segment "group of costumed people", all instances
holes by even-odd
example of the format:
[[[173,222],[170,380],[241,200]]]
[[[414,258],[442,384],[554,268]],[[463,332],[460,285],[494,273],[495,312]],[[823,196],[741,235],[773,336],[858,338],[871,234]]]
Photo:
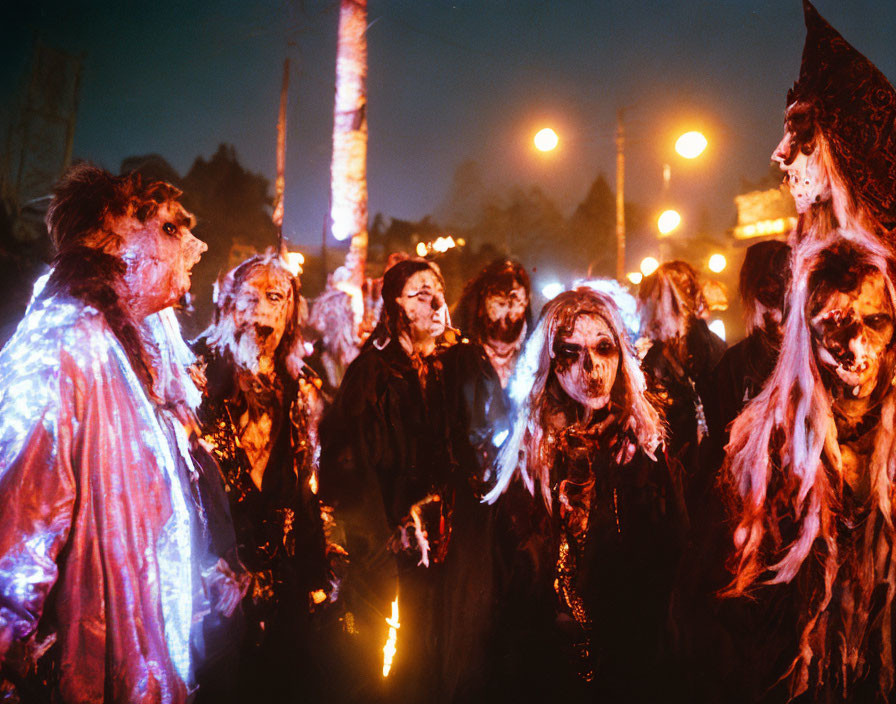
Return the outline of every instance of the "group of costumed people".
[[[190,287],[190,271],[206,248],[190,231],[194,221],[169,184],[77,164],[58,183],[46,220],[58,253],[0,359],[0,696],[6,702],[351,702],[602,701],[777,702],[894,701],[894,484],[896,472],[896,287],[896,92],[882,74],[805,3],[807,34],[800,76],[787,98],[784,138],[772,154],[796,203],[798,222],[787,242],[765,241],[748,248],[739,280],[748,336],[730,349],[707,328],[707,300],[696,272],[684,261],[664,262],[638,289],[641,340],[635,340],[611,288],[585,284],[559,294],[533,320],[529,275],[518,262],[500,258],[473,277],[450,313],[440,268],[430,260],[393,255],[381,279],[369,283],[363,317],[336,275],[307,315],[298,280],[274,251],[250,257],[217,281],[213,320],[195,341],[184,343],[174,309]]]

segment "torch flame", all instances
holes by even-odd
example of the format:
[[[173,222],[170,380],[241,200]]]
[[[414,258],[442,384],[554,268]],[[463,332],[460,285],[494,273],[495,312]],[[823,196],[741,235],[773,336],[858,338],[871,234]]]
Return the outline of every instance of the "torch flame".
[[[383,678],[388,677],[391,669],[393,659],[396,653],[397,630],[400,628],[398,608],[398,596],[391,604],[392,610],[391,617],[385,618],[386,622],[389,626],[389,631],[386,643],[383,649],[384,654],[383,671]]]
[[[317,475],[316,471],[312,470],[310,474],[308,482],[311,492],[316,495],[318,492],[318,482]]]

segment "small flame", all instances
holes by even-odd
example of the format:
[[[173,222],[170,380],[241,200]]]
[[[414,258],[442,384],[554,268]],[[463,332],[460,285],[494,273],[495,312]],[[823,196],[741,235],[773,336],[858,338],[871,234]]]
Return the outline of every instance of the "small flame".
[[[316,471],[311,471],[308,482],[311,492],[316,495],[318,492],[318,482],[317,475]]]
[[[398,606],[398,596],[392,603],[391,617],[385,619],[389,627],[389,631],[386,643],[383,649],[384,654],[383,671],[383,678],[388,677],[392,665],[393,659],[397,651],[396,643],[397,641],[397,630],[400,628]]]
[[[429,568],[429,552],[430,546],[423,528],[421,518],[421,511],[419,505],[414,505],[411,509],[410,513],[414,523],[415,529],[415,533],[421,555],[419,564]]]
[[[418,566],[429,567],[430,563],[429,559],[430,545],[426,534],[422,524],[422,507],[427,504],[432,502],[436,502],[441,499],[437,493],[426,497],[412,506],[410,510],[410,515],[414,524],[416,537],[421,556]]]

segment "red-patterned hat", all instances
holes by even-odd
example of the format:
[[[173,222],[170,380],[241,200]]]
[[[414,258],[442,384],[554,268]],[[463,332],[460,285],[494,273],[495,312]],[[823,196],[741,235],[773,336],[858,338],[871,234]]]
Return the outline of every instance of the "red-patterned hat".
[[[807,31],[799,78],[787,95],[788,106],[798,101],[806,106],[787,114],[787,127],[795,136],[796,145],[808,154],[813,149],[813,124],[817,124],[829,143],[835,163],[852,195],[887,230],[896,230],[896,91],[881,71],[844,39],[817,11],[809,0],[802,0]]]

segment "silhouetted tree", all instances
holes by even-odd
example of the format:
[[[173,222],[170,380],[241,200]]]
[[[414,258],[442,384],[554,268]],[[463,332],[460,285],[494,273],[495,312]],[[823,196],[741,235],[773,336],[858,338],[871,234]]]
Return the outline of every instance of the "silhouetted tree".
[[[202,330],[210,319],[212,307],[212,286],[217,277],[239,263],[251,250],[260,251],[277,244],[276,230],[271,220],[272,199],[269,180],[260,174],[249,172],[240,163],[232,146],[222,144],[210,160],[198,157],[183,180],[184,203],[197,217],[196,235],[208,244],[208,250],[194,270],[192,292],[196,313],[184,319],[184,326],[191,335]]]
[[[480,166],[476,161],[468,160],[463,162],[456,168],[448,194],[444,202],[436,212],[437,219],[445,224],[447,228],[457,231],[466,231],[472,229],[481,217],[485,206],[490,197],[483,180]]]
[[[571,266],[581,266],[587,262],[585,274],[600,276],[615,276],[615,196],[606,179],[605,175],[601,172],[591,185],[583,201],[577,206],[568,223],[567,246],[563,254],[566,262]]]
[[[164,181],[175,185],[183,189],[183,179],[171,165],[161,156],[156,154],[126,157],[120,165],[120,174],[126,174],[138,171],[145,179]]]

